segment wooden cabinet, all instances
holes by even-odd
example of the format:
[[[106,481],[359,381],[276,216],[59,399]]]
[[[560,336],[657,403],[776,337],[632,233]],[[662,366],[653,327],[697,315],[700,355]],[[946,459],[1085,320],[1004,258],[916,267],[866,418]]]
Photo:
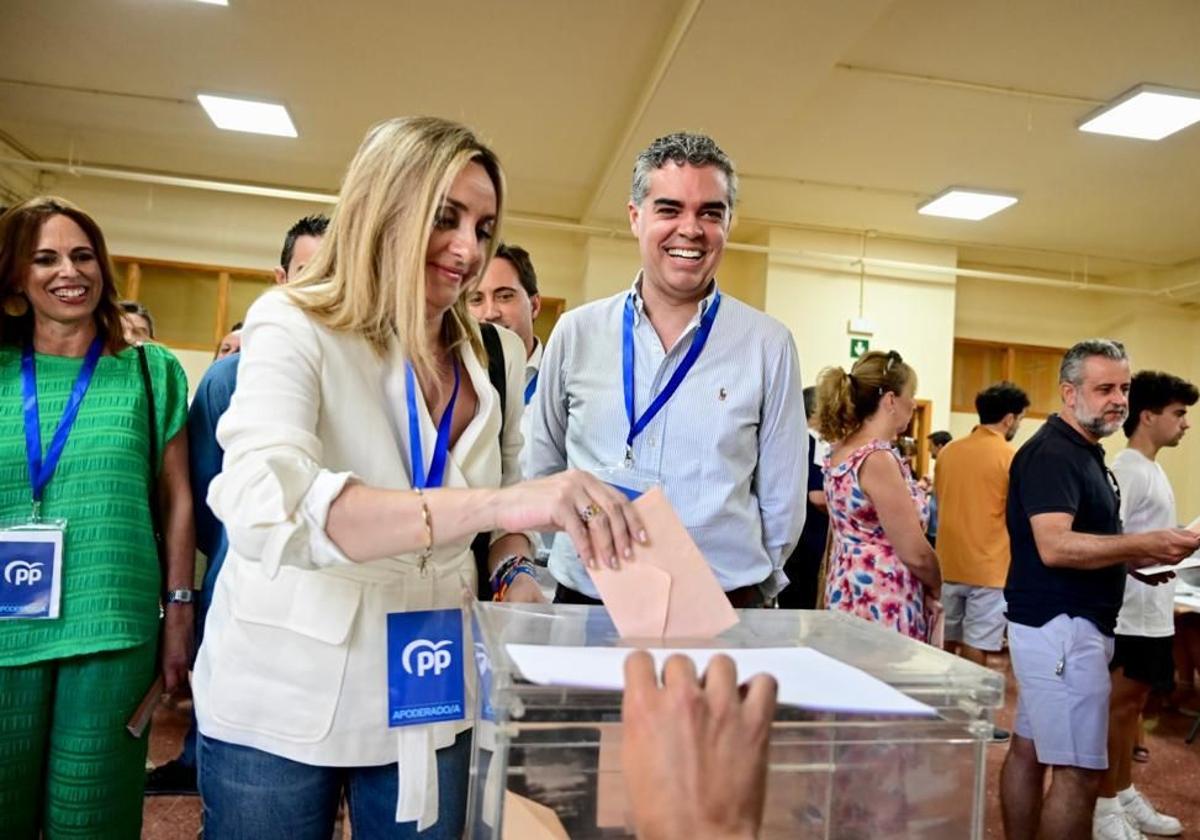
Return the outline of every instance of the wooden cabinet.
[[[974,398],[978,392],[991,385],[1005,380],[1010,381],[1022,388],[1030,398],[1030,406],[1026,413],[1029,417],[1044,418],[1058,410],[1060,403],[1058,377],[1059,365],[1067,349],[962,339],[956,339],[954,346],[952,389],[952,411],[975,414]]]
[[[157,340],[176,348],[211,351],[234,324],[244,319],[245,312],[257,297],[269,288],[273,280],[273,272],[116,255],[113,259],[121,295],[125,298],[139,301],[149,309],[155,322]]]
[[[122,256],[117,256],[113,258],[121,297],[142,302],[150,311],[155,321],[157,340],[176,348],[211,351],[234,325],[243,321],[250,306],[275,280],[271,271]],[[542,309],[534,324],[535,333],[544,344],[565,308],[565,299],[542,296]]]

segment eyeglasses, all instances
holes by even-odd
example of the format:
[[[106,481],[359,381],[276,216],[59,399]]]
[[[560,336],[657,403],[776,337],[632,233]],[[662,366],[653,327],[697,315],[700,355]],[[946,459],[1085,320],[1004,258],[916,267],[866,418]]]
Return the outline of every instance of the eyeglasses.
[[[1104,468],[1106,476],[1117,500],[1119,505],[1121,499],[1121,493],[1119,483],[1114,473],[1106,465]]]

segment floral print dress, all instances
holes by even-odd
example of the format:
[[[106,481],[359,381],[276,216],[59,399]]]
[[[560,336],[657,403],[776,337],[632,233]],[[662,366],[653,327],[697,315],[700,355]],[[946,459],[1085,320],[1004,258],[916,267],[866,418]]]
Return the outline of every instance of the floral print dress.
[[[858,473],[865,459],[874,452],[883,451],[896,459],[907,483],[923,527],[928,523],[929,499],[913,478],[908,465],[889,443],[875,440],[857,449],[842,463],[834,466],[828,454],[825,459],[824,485],[832,529],[832,538],[825,585],[825,601],[828,609],[848,612],[921,641],[927,641],[929,627],[924,608],[924,586],[900,559],[883,529],[874,506],[859,484]]]

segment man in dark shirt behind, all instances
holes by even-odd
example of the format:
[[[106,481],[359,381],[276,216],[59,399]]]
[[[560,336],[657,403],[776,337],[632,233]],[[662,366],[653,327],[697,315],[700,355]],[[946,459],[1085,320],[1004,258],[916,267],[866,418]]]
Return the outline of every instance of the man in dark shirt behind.
[[[1015,730],[1002,771],[1001,798],[1007,838],[1089,838],[1099,781],[1107,766],[1108,664],[1113,648],[1113,634],[1127,571],[1159,563],[1176,563],[1200,548],[1200,535],[1178,528],[1122,535],[1118,485],[1105,465],[1100,440],[1119,429],[1126,417],[1131,376],[1128,355],[1120,342],[1097,339],[1078,343],[1065,354],[1060,367],[1061,414],[1055,415],[1018,451],[1011,466],[1006,515],[1012,558],[1005,589],[1012,663],[1019,688]],[[1042,793],[1046,767],[1053,768],[1050,791]]]

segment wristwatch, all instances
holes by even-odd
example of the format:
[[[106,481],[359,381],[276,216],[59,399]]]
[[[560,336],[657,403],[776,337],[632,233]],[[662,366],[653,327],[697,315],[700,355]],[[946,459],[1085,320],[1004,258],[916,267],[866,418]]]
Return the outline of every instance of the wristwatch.
[[[167,592],[165,600],[167,604],[191,604],[195,602],[195,592],[190,589],[175,589]]]

